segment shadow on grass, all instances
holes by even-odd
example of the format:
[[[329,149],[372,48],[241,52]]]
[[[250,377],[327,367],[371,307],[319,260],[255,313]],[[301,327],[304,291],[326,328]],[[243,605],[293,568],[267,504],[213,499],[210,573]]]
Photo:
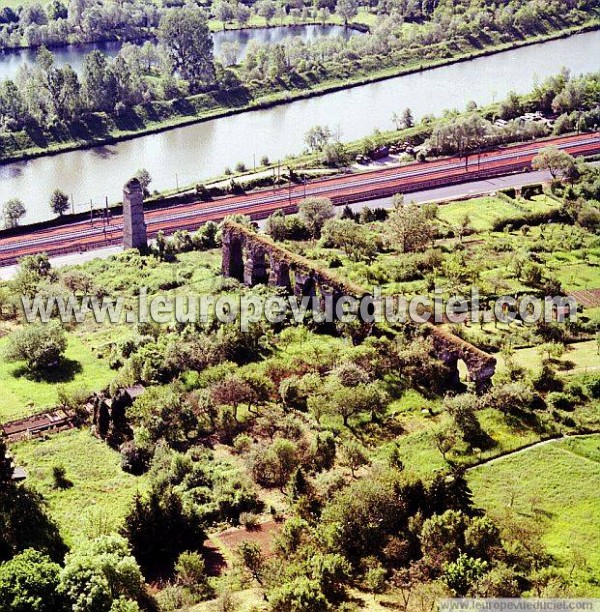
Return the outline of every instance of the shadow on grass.
[[[14,370],[13,375],[16,378],[24,378],[33,382],[42,382],[56,384],[70,382],[79,374],[83,371],[81,364],[77,361],[69,359],[62,359],[59,365],[51,369],[39,371],[30,370],[27,366],[23,365]]]

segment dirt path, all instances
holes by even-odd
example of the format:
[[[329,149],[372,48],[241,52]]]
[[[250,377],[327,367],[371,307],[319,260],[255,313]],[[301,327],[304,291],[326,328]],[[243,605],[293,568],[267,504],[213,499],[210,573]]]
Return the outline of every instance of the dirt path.
[[[470,471],[485,465],[490,465],[501,461],[519,454],[524,453],[533,449],[539,447],[566,440],[572,438],[577,438],[600,434],[597,430],[592,432],[577,434],[563,435],[536,442],[522,447],[513,451],[508,452],[499,456],[482,461],[467,468],[466,471]]]

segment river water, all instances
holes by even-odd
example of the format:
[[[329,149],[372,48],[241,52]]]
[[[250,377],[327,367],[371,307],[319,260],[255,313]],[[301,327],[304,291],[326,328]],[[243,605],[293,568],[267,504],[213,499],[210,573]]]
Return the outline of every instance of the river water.
[[[470,99],[482,105],[501,99],[511,90],[523,93],[529,91],[536,81],[556,73],[564,65],[575,75],[600,70],[600,32],[592,32],[388,80],[271,108],[213,120],[108,146],[0,166],[0,202],[12,197],[21,197],[28,209],[26,223],[49,218],[48,199],[57,187],[74,196],[78,211],[89,210],[90,198],[99,206],[107,196],[110,201],[119,201],[123,184],[140,168],[146,168],[153,178],[151,189],[161,190],[187,184],[222,173],[224,168],[242,160],[249,168],[265,154],[273,161],[303,150],[305,132],[316,124],[327,125],[345,141],[357,139],[372,133],[375,128],[392,129],[391,114],[409,106],[417,120],[428,112],[438,114],[446,108],[464,108]]]
[[[214,32],[213,36],[215,57],[219,57],[222,52],[223,42],[239,44],[238,61],[244,58],[248,44],[252,40],[262,43],[271,44],[279,43],[293,37],[300,37],[303,41],[308,42],[324,37],[336,37],[340,36],[346,38],[361,33],[356,30],[334,25],[298,25],[267,28],[253,28],[238,30],[230,30]],[[115,57],[123,46],[122,41],[108,41],[110,42],[92,43],[57,47],[50,49],[55,57],[56,64],[60,66],[70,64],[76,72],[81,73],[85,56],[94,50],[98,50],[110,57]],[[0,80],[15,77],[21,65],[25,64],[30,65],[34,64],[37,52],[35,49],[0,50]]]

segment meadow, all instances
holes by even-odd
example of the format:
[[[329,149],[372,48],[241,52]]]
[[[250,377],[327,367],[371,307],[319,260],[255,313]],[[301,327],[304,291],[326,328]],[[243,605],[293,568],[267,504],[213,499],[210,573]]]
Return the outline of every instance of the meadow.
[[[104,359],[100,359],[92,350],[88,340],[72,333],[68,337],[68,344],[63,363],[60,369],[44,377],[33,377],[25,371],[24,364],[20,362],[11,363],[0,359],[0,386],[2,390],[2,399],[0,403],[0,423],[21,418],[56,407],[60,388],[68,393],[76,391],[92,392],[106,387],[115,376]],[[0,355],[4,350],[8,341],[6,337],[0,340]]]
[[[600,435],[592,435],[547,443],[472,469],[469,473],[468,480],[474,494],[475,503],[487,511],[493,517],[501,517],[507,513],[512,514],[521,521],[535,523],[543,527],[543,540],[549,553],[554,556],[566,573],[572,572],[578,576],[582,590],[587,596],[600,595],[600,588],[593,578],[600,573],[600,499],[597,494],[600,489]]]
[[[78,541],[118,531],[136,492],[145,490],[145,477],[136,477],[126,473],[121,469],[119,453],[92,435],[88,429],[65,431],[47,438],[20,442],[10,446],[17,464],[25,468],[28,474],[28,485],[43,494],[48,502],[50,513],[58,524],[61,534],[69,546]],[[63,466],[66,471],[66,478],[73,484],[68,489],[55,488],[52,471],[55,466]]]

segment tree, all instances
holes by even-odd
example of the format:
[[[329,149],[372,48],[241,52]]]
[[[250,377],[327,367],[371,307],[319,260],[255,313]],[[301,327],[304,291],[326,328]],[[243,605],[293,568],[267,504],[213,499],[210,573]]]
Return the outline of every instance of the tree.
[[[175,566],[175,570],[177,582],[194,593],[199,595],[207,592],[209,588],[204,559],[198,553],[187,551],[180,555]]]
[[[378,244],[368,229],[348,219],[331,219],[324,225],[322,234],[325,245],[341,248],[351,260],[371,262],[375,259],[378,251]]]
[[[304,576],[298,576],[291,581],[283,584],[275,589],[271,594],[269,601],[273,609],[282,612],[300,612],[303,610],[309,610],[312,612],[327,612],[331,608],[317,581],[308,578]]]
[[[85,57],[83,68],[83,82],[82,95],[85,103],[88,109],[94,111],[113,112],[118,101],[118,86],[116,77],[112,69],[108,64],[106,56],[98,50],[94,50]]]
[[[315,239],[319,237],[325,221],[334,217],[334,207],[331,201],[327,198],[310,197],[301,201],[299,207],[299,215],[304,222],[311,237]]]
[[[135,176],[140,184],[145,195],[149,195],[149,186],[152,181],[152,178],[149,172],[144,168],[137,170]]]
[[[344,26],[347,27],[349,22],[357,15],[358,10],[358,6],[356,0],[338,0],[336,6],[335,10],[338,15],[342,18],[344,22]]]
[[[478,407],[478,399],[474,394],[466,394],[447,396],[444,400],[444,407],[452,417],[464,440],[467,444],[481,448],[487,445],[489,441],[487,434],[483,431],[475,413]]]
[[[508,92],[508,94],[506,99],[499,104],[499,111],[500,117],[505,120],[513,119],[521,115],[523,109],[519,96],[514,91]]]
[[[407,107],[403,111],[400,119],[400,123],[403,129],[413,128],[414,124],[414,120],[411,109]]]
[[[27,211],[22,201],[17,198],[12,198],[5,203],[3,207],[4,227],[7,229],[17,227],[22,217],[24,217]]]
[[[242,542],[237,550],[239,556],[245,568],[249,571],[253,578],[261,585],[263,585],[263,576],[265,567],[265,560],[259,544],[255,542]]]
[[[125,520],[124,534],[130,542],[133,553],[146,575],[166,566],[174,566],[181,552],[198,550],[202,547],[205,537],[201,518],[194,509],[184,508],[180,495],[171,489],[160,492],[156,486],[145,496],[137,495]]]
[[[238,406],[244,403],[252,404],[253,396],[253,392],[249,383],[241,377],[234,374],[232,374],[217,382],[210,387],[211,399],[216,405],[223,406],[228,406],[234,409],[234,416],[237,421]]]
[[[240,26],[240,27],[244,27],[248,23],[250,19],[252,14],[250,8],[241,2],[236,5],[235,10],[235,18]]]
[[[394,208],[389,217],[388,223],[389,231],[393,240],[398,246],[400,251],[404,253],[424,250],[432,241],[435,234],[435,228],[424,207],[416,204],[405,205],[402,197],[394,196]]]
[[[16,331],[10,336],[8,346],[4,357],[9,361],[25,361],[31,371],[40,372],[58,365],[67,347],[67,340],[65,332],[59,322],[53,320],[46,324],[38,323],[27,326]]]
[[[375,599],[377,594],[383,593],[387,586],[387,578],[386,580],[387,573],[384,567],[379,563],[368,570],[365,577],[367,587],[373,594]]]
[[[0,611],[5,612],[66,612],[68,608],[66,598],[58,592],[61,567],[46,555],[33,549],[28,549],[0,566]]]
[[[46,93],[47,103],[56,118],[61,122],[71,118],[80,105],[80,92],[81,88],[78,76],[70,66],[59,68],[54,65],[54,56],[45,47],[41,47],[37,56],[37,61],[40,71],[40,76],[39,80],[42,88]]]
[[[322,151],[326,144],[328,144],[332,137],[332,134],[330,128],[326,126],[316,125],[309,129],[305,136],[305,141],[312,152]]]
[[[341,554],[354,564],[360,563],[365,557],[379,554],[386,543],[386,535],[397,534],[399,530],[405,528],[408,517],[407,500],[414,496],[413,492],[407,493],[403,491],[397,473],[375,473],[366,478],[354,480],[350,485],[339,491],[324,509],[322,515],[322,531],[326,538],[328,547],[334,552]],[[418,504],[420,500],[416,499],[412,500]]]
[[[548,170],[554,180],[559,176],[570,179],[575,177],[577,172],[577,166],[574,158],[569,154],[553,145],[541,150],[532,160],[532,167],[536,170]]]
[[[485,573],[489,566],[487,562],[480,559],[475,559],[463,553],[458,556],[456,561],[448,564],[444,570],[443,579],[456,597],[463,597],[467,594],[469,590]]]
[[[50,200],[50,207],[52,212],[57,215],[62,216],[69,208],[69,197],[59,189],[56,189],[53,193]]]
[[[178,72],[189,82],[192,89],[196,91],[213,84],[215,79],[215,72],[213,52],[213,41],[203,12],[195,8],[180,8],[180,9],[168,11],[161,20],[159,32],[159,40],[164,45],[168,57],[172,63],[174,69]]]
[[[120,600],[133,601],[141,599],[144,591],[141,571],[129,548],[127,541],[119,535],[113,534],[82,543],[67,555],[61,577],[59,592],[68,598],[72,608],[84,612],[103,612],[114,609],[114,604]]]
[[[216,19],[223,22],[224,30],[226,23],[234,20],[235,14],[235,7],[229,2],[225,0],[220,0],[213,5],[213,11]]]
[[[257,5],[257,11],[258,15],[264,18],[267,26],[269,25],[269,23],[274,16],[276,11],[275,3],[271,0],[261,0]]]
[[[420,535],[421,547],[425,561],[432,567],[439,567],[456,560],[465,545],[464,533],[468,523],[467,518],[462,512],[454,510],[448,510],[441,514],[435,514],[424,522]]]
[[[340,453],[340,464],[351,469],[352,477],[355,477],[356,470],[363,466],[368,465],[370,462],[368,455],[365,449],[361,444],[354,440],[350,440],[341,444]]]
[[[284,241],[287,237],[287,227],[285,215],[282,210],[278,210],[270,215],[267,220],[266,227],[266,232],[276,241]]]
[[[272,444],[262,451],[258,451],[254,458],[252,469],[253,475],[257,482],[266,486],[278,486],[282,491],[299,464],[298,448],[296,444],[290,440],[281,438],[275,440]]]
[[[176,447],[180,444],[189,440],[189,435],[198,427],[198,420],[194,414],[189,403],[183,401],[181,394],[175,386],[161,387],[155,387],[148,388],[144,394],[137,398],[128,412],[128,417],[134,425],[146,427],[150,437],[153,442],[163,439],[172,447]]]
[[[12,480],[12,462],[6,452],[4,445],[0,443],[0,465],[3,479],[0,483],[0,563],[29,548],[33,548],[47,555],[55,561],[62,560],[67,550],[61,538],[56,524],[46,514],[44,499],[37,492],[31,491],[25,486],[15,484]]]
[[[8,452],[5,440],[2,434],[0,437],[0,486],[4,486],[12,481],[12,477],[14,472],[14,467],[12,457]]]

